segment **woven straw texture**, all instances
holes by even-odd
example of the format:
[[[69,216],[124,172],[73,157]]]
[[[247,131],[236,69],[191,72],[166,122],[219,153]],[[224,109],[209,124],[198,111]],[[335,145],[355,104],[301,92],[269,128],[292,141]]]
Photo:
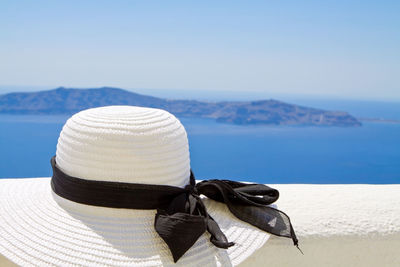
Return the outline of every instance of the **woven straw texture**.
[[[171,114],[164,110],[129,106],[106,106],[82,111],[72,116],[66,123],[61,131],[57,146],[56,156],[58,165],[62,171],[69,175],[90,180],[112,181],[180,186],[182,187],[189,183],[190,169],[190,162],[188,141],[186,132],[182,124]]]

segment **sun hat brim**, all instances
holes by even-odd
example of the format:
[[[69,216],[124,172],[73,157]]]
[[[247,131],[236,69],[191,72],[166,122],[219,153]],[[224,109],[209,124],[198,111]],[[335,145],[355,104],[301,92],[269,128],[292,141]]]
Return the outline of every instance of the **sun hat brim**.
[[[140,210],[118,209],[90,206],[76,203],[60,197],[51,191],[50,178],[30,178],[28,179],[2,179],[0,189],[0,253],[15,263],[21,266],[66,266],[70,265],[99,266],[227,266],[239,264],[265,244],[270,235],[234,217],[225,205],[209,199],[203,199],[209,213],[213,217],[227,237],[229,241],[234,242],[234,246],[226,250],[217,248],[209,240],[209,233],[204,233],[175,265],[168,247],[158,235],[154,229],[154,222],[155,210]]]

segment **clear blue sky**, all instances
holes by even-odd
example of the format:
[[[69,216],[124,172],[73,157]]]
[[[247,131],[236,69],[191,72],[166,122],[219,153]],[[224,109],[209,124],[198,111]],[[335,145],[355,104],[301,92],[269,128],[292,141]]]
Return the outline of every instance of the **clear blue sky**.
[[[248,91],[271,93],[316,95],[330,97],[400,100],[400,1],[178,1],[10,1],[0,1],[0,87],[17,86],[29,88],[65,86],[72,87],[94,87],[106,85],[127,88],[156,88],[160,89]]]

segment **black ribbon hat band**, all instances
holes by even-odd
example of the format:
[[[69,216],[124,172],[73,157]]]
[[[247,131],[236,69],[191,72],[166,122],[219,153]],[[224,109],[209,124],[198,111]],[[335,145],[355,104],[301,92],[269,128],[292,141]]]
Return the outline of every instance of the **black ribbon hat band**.
[[[51,182],[52,189],[57,195],[75,202],[90,205],[114,208],[141,209],[157,209],[154,225],[156,231],[169,247],[175,262],[190,248],[205,231],[209,232],[211,236],[210,241],[217,247],[225,249],[235,244],[228,241],[215,220],[208,214],[205,206],[199,195],[203,194],[213,200],[226,204],[232,214],[239,219],[273,235],[292,238],[294,245],[298,246],[298,241],[289,218],[284,212],[268,206],[277,200],[279,196],[278,191],[262,184],[249,184],[226,180],[206,180],[196,184],[194,176],[191,171],[190,184],[183,188],[171,186],[100,181],[87,180],[70,176],[61,171],[58,167],[54,156],[51,160],[53,171]]]

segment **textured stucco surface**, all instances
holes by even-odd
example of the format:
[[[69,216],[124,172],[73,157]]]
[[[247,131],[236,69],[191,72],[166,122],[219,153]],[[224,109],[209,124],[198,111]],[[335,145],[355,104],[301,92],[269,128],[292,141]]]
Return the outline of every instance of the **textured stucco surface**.
[[[300,248],[304,251],[304,256],[293,246],[290,240],[275,237],[271,237],[265,245],[239,266],[316,266],[400,266],[400,185],[295,185],[270,185],[280,191],[280,198],[277,202],[278,208],[284,211],[290,216],[299,239]]]
[[[348,236],[342,237],[326,237],[315,239],[301,238],[301,245],[304,255],[300,253],[294,248],[290,248],[290,243],[282,242],[275,237],[271,237],[266,244],[249,258],[239,265],[239,267],[278,266],[312,267],[313,266],[318,267],[322,266],[334,267],[338,266],[345,267],[367,267],[371,266],[378,267],[393,267],[400,266],[400,235],[393,235],[382,237],[352,237]]]
[[[277,202],[278,208],[286,212],[290,216],[298,237],[338,236],[349,235],[363,236],[400,234],[400,185],[270,185],[280,191],[280,197]]]

